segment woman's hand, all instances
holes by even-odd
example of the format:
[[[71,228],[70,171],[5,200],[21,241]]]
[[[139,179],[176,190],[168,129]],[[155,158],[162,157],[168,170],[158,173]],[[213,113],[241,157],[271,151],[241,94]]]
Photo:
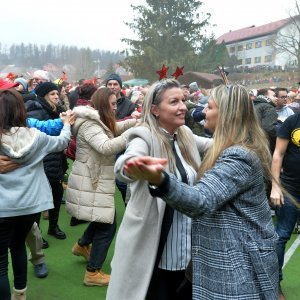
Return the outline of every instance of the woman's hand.
[[[10,158],[9,157],[0,155],[0,173],[6,173],[15,169],[19,168],[22,165],[17,163],[12,162]]]
[[[145,157],[141,157],[133,158],[127,161],[124,168],[126,173],[127,174],[131,177],[133,177],[140,180],[145,180],[152,184],[156,185],[160,184],[163,178],[162,171],[164,170],[164,166],[167,164],[167,160],[165,159],[156,158],[147,156],[143,156]]]
[[[132,112],[131,117],[135,119],[137,119],[141,118],[141,113],[136,110]]]
[[[63,124],[72,125],[74,124],[76,120],[76,116],[74,112],[72,110],[69,110],[67,111],[60,114],[61,121],[62,119]]]
[[[273,183],[271,192],[270,197],[270,201],[276,206],[280,206],[284,204],[284,199],[283,194],[279,186],[278,185]]]

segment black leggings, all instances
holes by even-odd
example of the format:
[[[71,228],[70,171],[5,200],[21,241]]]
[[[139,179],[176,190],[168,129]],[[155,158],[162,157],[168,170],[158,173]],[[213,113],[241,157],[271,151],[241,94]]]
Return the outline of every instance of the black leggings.
[[[0,218],[0,300],[5,300],[10,299],[10,286],[8,276],[8,249],[10,249],[13,270],[14,278],[14,287],[17,289],[24,289],[27,284],[27,256],[25,242],[26,237],[32,226],[36,218],[36,213],[31,215],[20,216],[14,217]]]

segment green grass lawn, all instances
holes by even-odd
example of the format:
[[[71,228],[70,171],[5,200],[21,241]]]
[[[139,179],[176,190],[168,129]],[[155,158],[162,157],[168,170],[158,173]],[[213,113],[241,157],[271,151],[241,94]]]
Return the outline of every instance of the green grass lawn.
[[[83,285],[83,281],[86,264],[84,258],[72,255],[71,248],[81,235],[88,224],[83,224],[72,227],[69,225],[70,217],[65,211],[64,205],[61,205],[60,227],[67,233],[67,240],[59,240],[47,235],[48,221],[42,220],[41,227],[43,231],[43,235],[50,245],[49,249],[45,249],[46,260],[49,270],[49,274],[47,278],[43,279],[39,279],[34,276],[33,266],[29,262],[28,267],[28,300],[52,300],[56,299],[61,300],[93,300],[91,299],[105,300],[107,287],[87,287]],[[300,273],[300,249],[298,248],[285,268],[284,273],[285,279],[282,286],[288,300],[296,300],[300,299],[299,283]],[[119,191],[116,196],[117,222],[119,226],[124,210],[124,206]],[[103,268],[105,272],[110,273],[110,263],[113,253],[114,241],[110,248],[109,253]],[[290,246],[297,236],[295,233],[288,245]],[[10,278],[11,286],[13,283],[11,269],[10,265]]]

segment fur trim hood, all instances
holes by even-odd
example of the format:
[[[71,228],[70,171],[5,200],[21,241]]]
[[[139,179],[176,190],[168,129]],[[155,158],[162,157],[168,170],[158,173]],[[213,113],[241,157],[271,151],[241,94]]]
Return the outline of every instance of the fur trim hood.
[[[80,127],[84,122],[89,121],[93,121],[101,126],[107,130],[109,130],[105,124],[100,120],[100,117],[98,111],[93,108],[89,106],[78,106],[74,108],[73,111],[76,115],[77,118],[76,121],[72,127],[72,134],[76,136]]]

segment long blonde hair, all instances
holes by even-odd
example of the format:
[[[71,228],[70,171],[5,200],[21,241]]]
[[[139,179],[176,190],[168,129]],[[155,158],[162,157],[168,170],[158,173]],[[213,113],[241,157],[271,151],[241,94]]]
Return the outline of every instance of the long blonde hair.
[[[180,83],[173,79],[166,79],[155,83],[151,86],[144,99],[142,107],[142,115],[141,119],[144,126],[148,127],[153,134],[158,137],[159,144],[162,154],[166,158],[168,159],[169,163],[170,170],[174,173],[176,169],[176,165],[175,160],[170,142],[166,135],[160,130],[159,125],[159,120],[153,115],[152,110],[152,106],[155,105],[159,106],[163,98],[165,91],[172,88],[180,88]],[[189,148],[193,142],[190,137],[182,126],[177,129],[177,141],[181,152],[183,157],[189,165],[190,164],[197,172],[198,166],[194,157],[193,157]]]
[[[198,172],[199,178],[201,178],[205,171],[211,169],[222,152],[227,148],[234,145],[239,145],[255,152],[260,159],[264,173],[265,178],[271,179],[271,163],[272,159],[270,154],[268,140],[260,125],[255,113],[253,104],[246,89],[239,85],[228,86],[220,85],[212,90],[210,98],[214,101],[219,111],[217,122],[213,137],[214,137],[214,141],[213,145],[206,154]]]

